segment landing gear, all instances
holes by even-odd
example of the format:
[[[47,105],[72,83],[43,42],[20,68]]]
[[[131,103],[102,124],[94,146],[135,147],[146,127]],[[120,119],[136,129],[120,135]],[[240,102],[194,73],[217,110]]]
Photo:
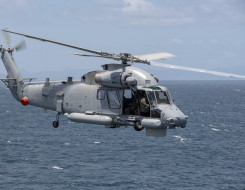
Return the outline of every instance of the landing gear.
[[[53,126],[54,128],[58,128],[59,124],[59,117],[60,113],[58,112],[56,116],[56,121],[53,122]]]
[[[135,122],[134,128],[136,131],[140,131],[144,129],[144,128],[138,120],[137,122]]]
[[[56,128],[58,128],[59,124],[59,122],[58,121],[54,121],[53,123],[53,127]]]

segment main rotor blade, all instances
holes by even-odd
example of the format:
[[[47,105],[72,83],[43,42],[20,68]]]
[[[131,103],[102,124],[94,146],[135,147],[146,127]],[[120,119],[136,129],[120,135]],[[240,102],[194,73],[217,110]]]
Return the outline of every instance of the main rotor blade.
[[[167,59],[175,56],[175,55],[165,52],[157,52],[159,53],[154,53],[141,55],[135,56],[133,56],[142,60],[147,60],[149,61],[159,59]]]
[[[159,63],[157,62],[150,62],[150,65],[161,67],[174,69],[178,69],[183,70],[196,72],[205,73],[219,76],[232,77],[240,78],[245,79],[245,76],[244,75],[240,75],[228,73],[220,72],[209,70],[202,69],[196,68],[187,67],[175,65]]]
[[[120,58],[118,58],[112,55],[107,55],[109,56],[105,55],[106,56],[102,55],[95,55],[83,54],[71,52],[68,52],[71,54],[81,56],[94,57],[105,58],[117,60],[120,60]]]
[[[27,37],[28,38],[30,38],[38,40],[52,43],[60,45],[65,46],[76,49],[92,53],[100,55],[105,55],[109,54],[107,52],[103,52],[87,49],[85,48],[72,45],[63,43],[61,42],[54,41],[42,38],[29,35],[21,33],[19,33],[11,31],[4,29],[1,31],[11,33]]]

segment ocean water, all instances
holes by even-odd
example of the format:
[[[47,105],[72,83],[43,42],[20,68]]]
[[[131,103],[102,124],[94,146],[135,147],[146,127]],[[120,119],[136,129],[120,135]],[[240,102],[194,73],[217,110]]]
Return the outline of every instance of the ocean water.
[[[42,109],[29,106],[25,107],[15,101],[6,87],[1,84],[0,89],[0,189],[38,189],[82,189],[86,190],[103,189],[138,189],[142,190],[157,189],[165,189],[170,190],[174,189],[188,190],[245,189],[245,81],[168,81],[161,84],[169,88],[177,106],[189,117],[187,127],[183,129],[168,130],[167,136],[163,138],[149,137],[145,136],[145,131],[137,132],[130,127],[126,128],[111,129],[96,125],[74,123],[62,116],[60,122],[60,128],[54,129],[51,122],[55,119],[55,112],[43,113]]]

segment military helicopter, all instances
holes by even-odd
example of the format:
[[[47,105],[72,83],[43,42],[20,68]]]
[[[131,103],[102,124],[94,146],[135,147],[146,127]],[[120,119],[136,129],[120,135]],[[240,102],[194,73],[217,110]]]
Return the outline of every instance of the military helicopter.
[[[128,53],[124,53],[116,54],[98,51],[46,39],[3,29],[3,32],[8,45],[7,49],[0,47],[0,54],[7,73],[6,79],[1,79],[7,86],[16,100],[21,102],[23,106],[31,105],[43,108],[45,112],[50,109],[57,112],[56,119],[53,123],[54,128],[59,127],[59,116],[62,114],[72,121],[76,122],[103,125],[113,128],[117,128],[123,126],[133,126],[136,131],[142,131],[145,127],[147,136],[161,137],[166,135],[167,129],[174,129],[178,127],[184,128],[187,122],[188,116],[184,115],[174,103],[167,88],[158,85],[158,79],[149,73],[139,68],[131,66],[131,63],[139,63],[169,68],[193,71],[229,77],[236,77],[245,79],[245,76],[180,66],[172,65],[155,62],[152,60],[171,58],[172,54],[164,52],[134,56]],[[110,59],[121,62],[121,64],[108,64],[102,65],[103,70],[92,71],[83,75],[80,80],[75,80],[71,77],[63,81],[50,81],[48,77],[45,82],[33,82],[31,78],[23,79],[13,59],[13,51],[17,51],[25,47],[24,41],[12,49],[10,46],[10,41],[8,33],[24,36],[29,38],[52,43],[87,52],[91,54],[71,53],[75,55],[104,58]]]

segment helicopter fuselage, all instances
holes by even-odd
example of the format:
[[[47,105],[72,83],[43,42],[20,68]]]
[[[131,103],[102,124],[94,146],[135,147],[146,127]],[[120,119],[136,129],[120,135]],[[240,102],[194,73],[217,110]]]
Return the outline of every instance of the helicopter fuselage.
[[[73,81],[70,76],[67,81],[51,82],[47,77],[46,82],[33,83],[26,83],[22,91],[22,97],[28,100],[28,104],[55,111],[60,114],[64,114],[71,120],[76,122],[97,124],[106,125],[110,127],[130,126],[134,126],[136,130],[140,130],[146,128],[149,133],[146,134],[156,136],[156,131],[158,136],[164,136],[167,128],[185,127],[187,118],[174,104],[167,88],[158,85],[157,79],[150,74],[138,68],[128,65],[108,64],[103,66],[104,71],[93,71],[86,74],[82,77],[80,81]]]
[[[135,130],[140,131],[146,127],[146,134],[150,136],[165,136],[167,128],[186,127],[187,117],[177,107],[173,102],[169,92],[165,87],[159,86],[157,78],[145,71],[127,64],[109,64],[103,65],[103,70],[95,71],[90,72],[81,77],[81,80],[75,81],[70,77],[65,81],[57,81],[51,82],[47,77],[45,82],[25,82],[18,70],[12,56],[12,52],[0,47],[0,54],[5,67],[8,74],[6,79],[1,79],[7,86],[16,100],[21,102],[24,106],[29,105],[40,107],[45,110],[52,110],[57,112],[56,120],[53,123],[53,127],[57,128],[59,125],[59,118],[60,114],[64,114],[69,119],[75,122],[105,125],[112,128],[116,128],[122,126],[133,126]]]

